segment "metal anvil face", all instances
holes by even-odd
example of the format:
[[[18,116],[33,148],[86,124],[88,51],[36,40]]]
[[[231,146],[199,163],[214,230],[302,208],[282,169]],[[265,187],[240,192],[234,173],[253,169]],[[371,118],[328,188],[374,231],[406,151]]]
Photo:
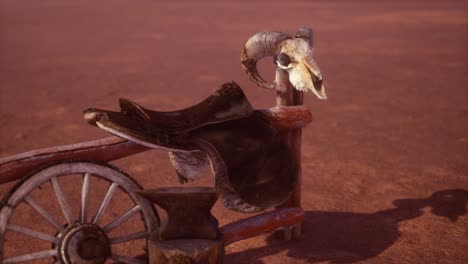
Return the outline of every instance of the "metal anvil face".
[[[167,214],[167,218],[162,224],[158,231],[158,239],[162,240],[181,239],[215,239],[219,236],[218,223],[216,219],[210,213],[211,209],[218,198],[218,194],[214,188],[202,187],[183,188],[179,187],[172,187],[170,188],[161,188],[154,190],[139,191],[138,193],[152,202],[155,203],[165,210]]]

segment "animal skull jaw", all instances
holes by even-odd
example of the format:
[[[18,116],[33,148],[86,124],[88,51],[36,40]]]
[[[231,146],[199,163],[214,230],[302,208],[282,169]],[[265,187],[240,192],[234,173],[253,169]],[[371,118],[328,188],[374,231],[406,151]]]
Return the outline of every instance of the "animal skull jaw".
[[[318,98],[326,101],[327,97],[323,83],[323,79],[318,68],[310,65],[315,65],[315,63],[298,63],[294,65],[290,64],[289,66],[285,67],[278,63],[276,64],[282,69],[287,71],[289,75],[289,79],[291,83],[295,89],[303,92],[312,91]]]
[[[326,100],[327,98],[326,91],[325,93],[325,88],[323,83],[323,79],[321,77],[320,79],[311,73],[312,81],[312,87],[309,87],[309,90],[313,90],[312,91],[318,98],[322,100]]]
[[[308,87],[309,86],[293,85],[297,90],[304,92],[306,92],[310,90],[320,99],[322,100],[326,100],[327,98],[327,96],[323,84],[319,84],[317,83],[312,86]],[[316,88],[317,87],[319,88]]]
[[[326,100],[327,98],[326,91],[325,93],[325,88],[321,80],[320,83],[318,83],[313,87],[311,89],[314,94],[320,99],[322,100]],[[314,88],[317,87],[319,88]]]

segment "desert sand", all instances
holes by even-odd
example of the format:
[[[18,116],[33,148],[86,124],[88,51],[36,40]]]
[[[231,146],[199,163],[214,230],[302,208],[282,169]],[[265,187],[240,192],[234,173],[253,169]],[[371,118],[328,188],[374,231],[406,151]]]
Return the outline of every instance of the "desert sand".
[[[261,30],[279,30],[293,34],[301,24],[315,29],[315,55],[324,77],[329,100],[320,101],[311,93],[305,94],[305,103],[312,112],[314,120],[303,132],[303,150],[302,206],[306,212],[303,237],[293,241],[281,241],[267,234],[230,245],[226,249],[225,263],[468,263],[468,219],[466,211],[468,179],[468,1],[231,1],[51,1],[23,1],[1,0],[0,5],[0,158],[35,149],[81,142],[107,137],[106,133],[87,124],[82,117],[81,111],[90,107],[117,110],[119,97],[129,98],[149,108],[174,111],[195,104],[219,88],[223,82],[234,80],[240,85],[255,108],[268,108],[274,105],[274,93],[255,86],[242,71],[239,59],[243,45],[250,36]],[[147,189],[180,185],[165,151],[147,151],[112,163],[127,172]],[[23,236],[12,236],[7,242],[10,254],[50,248],[50,244],[39,245]],[[18,222],[40,230],[46,230],[39,217],[21,207],[15,216]],[[247,216],[227,210],[218,203],[213,211],[222,225]],[[271,80],[274,72],[270,58],[261,62],[261,72]],[[47,204],[58,210],[56,200],[46,187],[41,192]],[[142,254],[142,245],[126,244],[122,254]],[[77,195],[79,187],[63,181],[64,189],[70,196]],[[204,179],[187,185],[211,185],[213,180],[207,174]],[[114,203],[107,220],[118,215],[120,203]],[[12,184],[0,185],[0,195],[5,194]]]

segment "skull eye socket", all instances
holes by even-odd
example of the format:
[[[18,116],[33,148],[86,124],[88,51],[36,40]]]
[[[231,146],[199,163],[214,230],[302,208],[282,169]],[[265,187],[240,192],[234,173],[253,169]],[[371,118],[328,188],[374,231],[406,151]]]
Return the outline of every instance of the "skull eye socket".
[[[287,67],[292,61],[290,57],[286,54],[284,53],[280,53],[276,56],[275,57],[275,61],[279,63],[281,65],[285,67]]]

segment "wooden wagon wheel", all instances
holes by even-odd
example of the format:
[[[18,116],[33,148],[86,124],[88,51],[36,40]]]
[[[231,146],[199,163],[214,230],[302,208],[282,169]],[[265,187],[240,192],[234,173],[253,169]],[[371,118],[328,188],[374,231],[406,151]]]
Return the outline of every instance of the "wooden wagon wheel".
[[[118,255],[113,252],[115,246],[122,245],[121,243],[147,238],[148,234],[159,226],[160,221],[157,213],[151,203],[133,192],[143,188],[125,173],[108,165],[103,165],[90,162],[65,162],[48,167],[26,178],[16,185],[2,200],[3,204],[0,213],[0,263],[15,263],[40,260],[50,263],[104,263],[111,260],[122,263],[147,263],[140,258]],[[29,253],[11,256],[5,256],[5,248],[15,241],[5,240],[6,235],[11,232],[18,233],[24,237],[50,245],[48,249]],[[50,225],[45,225],[52,231],[46,232],[12,223],[13,212],[21,205],[37,213]],[[130,209],[121,214],[116,214],[110,218],[106,214],[106,217],[114,220],[104,223],[103,218],[106,210],[110,212],[112,199],[118,199],[117,194],[121,194],[126,199],[130,198]],[[78,204],[74,208],[68,201],[63,188],[67,175],[76,175],[82,186],[71,186],[79,190],[76,198]],[[137,232],[114,237],[108,233],[135,218],[140,213],[143,227]],[[92,216],[90,210],[93,200],[90,198],[94,189],[96,193],[97,187],[101,187],[103,198],[98,201],[99,205]],[[47,206],[40,205],[40,200],[33,197],[33,191],[40,192],[41,186],[48,186],[50,193],[46,193]],[[47,207],[55,202],[57,216],[50,212],[52,209]],[[94,186],[91,182],[96,182]]]

